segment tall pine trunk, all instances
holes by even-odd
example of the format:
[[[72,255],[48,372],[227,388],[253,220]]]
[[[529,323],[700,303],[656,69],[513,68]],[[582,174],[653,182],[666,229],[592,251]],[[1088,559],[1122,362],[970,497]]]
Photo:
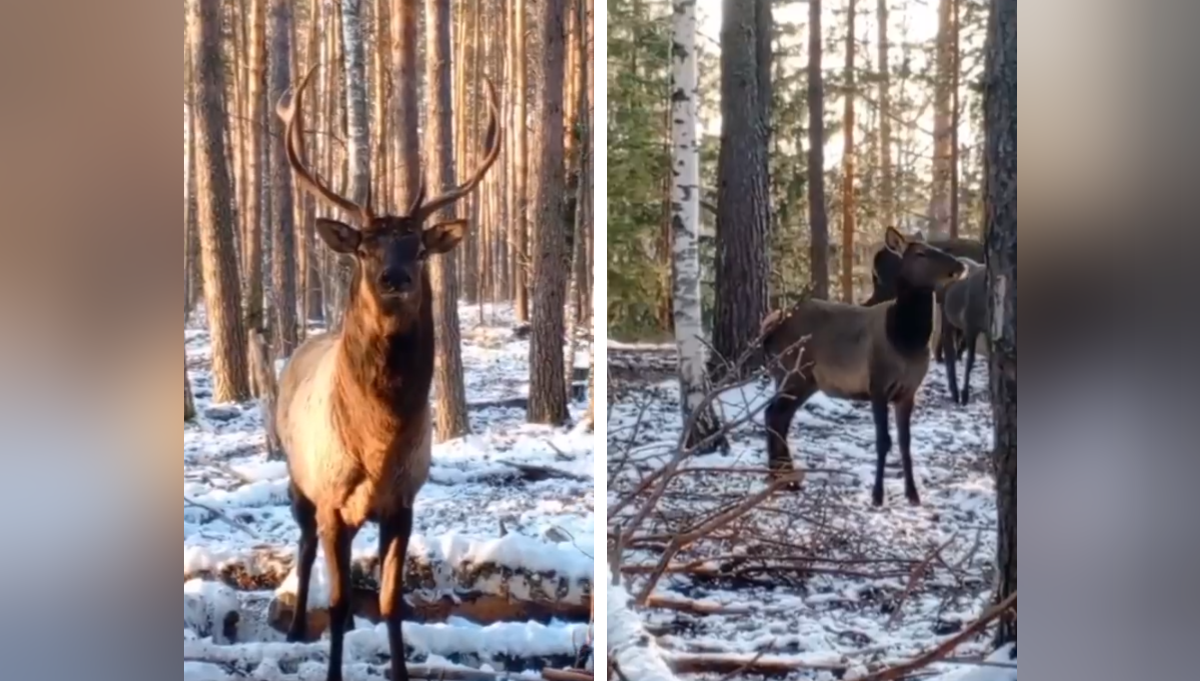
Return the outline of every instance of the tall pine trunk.
[[[233,192],[226,152],[225,83],[225,65],[222,58],[221,0],[191,0],[196,103],[198,114],[196,118],[199,226],[206,308],[212,341],[214,402],[240,402],[250,398],[247,364],[247,337],[241,313],[241,294],[235,243],[235,230],[232,210]]]
[[[529,183],[528,103],[527,99],[528,87],[527,77],[528,71],[526,45],[527,17],[526,0],[514,0],[514,31],[512,37],[514,44],[515,130],[514,128],[516,190],[517,200],[516,215],[511,228],[515,258],[515,316],[517,321],[522,323],[529,320],[529,274],[531,265],[529,245],[531,202]],[[545,125],[545,121],[539,121],[539,126]],[[557,70],[563,70],[560,63]]]
[[[1017,0],[995,0],[992,5],[985,77],[985,122],[987,165],[986,216],[987,258],[992,345],[990,358],[995,436],[994,453],[997,478],[999,535],[998,548],[997,603],[1017,592],[1017,453],[1018,443],[1017,420],[1017,118]],[[1011,617],[1001,620],[997,643],[1002,644],[1017,641],[1017,621]]]
[[[343,39],[348,148],[349,184],[347,195],[359,205],[366,205],[370,192],[370,139],[368,109],[368,94],[363,27],[362,0],[342,0],[342,35]]]
[[[879,71],[878,84],[879,114],[880,177],[880,192],[882,221],[885,226],[896,226],[896,217],[893,160],[893,130],[890,61],[890,43],[888,26],[890,19],[889,0],[879,0],[877,11],[878,35],[878,67]]]
[[[247,324],[252,329],[265,329],[263,280],[264,276],[263,231],[267,223],[263,205],[264,189],[263,181],[266,174],[263,127],[259,124],[268,118],[266,103],[266,79],[267,63],[266,40],[266,0],[250,0],[250,31],[249,42],[250,80],[248,90],[248,114],[250,120],[245,122],[247,133],[247,170],[244,215],[245,230],[242,251],[243,269],[245,281],[245,309]]]
[[[947,238],[950,234],[951,197],[950,192],[953,141],[951,101],[953,59],[952,54],[952,28],[953,0],[939,0],[939,26],[936,49],[936,75],[934,104],[935,110],[933,164],[933,180],[929,213],[931,220],[930,232],[933,238]]]
[[[678,370],[683,424],[689,423],[692,415],[702,404],[706,394],[705,370],[707,355],[702,324],[701,277],[699,250],[700,204],[700,146],[697,139],[698,79],[698,55],[696,49],[696,9],[694,0],[674,0],[672,72],[673,170],[672,196],[673,266],[673,312],[675,339],[679,358]],[[689,448],[718,430],[716,414],[710,407],[701,414],[695,430],[689,436]]]
[[[811,240],[811,262],[812,294],[816,299],[829,300],[830,275],[828,258],[830,241],[826,200],[824,165],[825,161],[825,124],[824,120],[825,104],[823,55],[822,4],[820,0],[810,0],[808,86],[809,130],[808,173]]]
[[[433,256],[429,263],[434,302],[435,343],[436,435],[439,442],[464,436],[469,432],[461,353],[461,339],[457,305],[459,290],[454,253]],[[437,194],[452,188],[456,183],[451,106],[450,37],[450,0],[426,0],[427,40],[426,55],[428,111],[427,115],[428,137],[427,149],[431,192]],[[430,219],[434,221],[454,219],[455,210],[452,205]]]
[[[763,117],[764,75],[760,69],[758,0],[725,0],[721,36],[721,99],[723,134],[718,163],[718,193],[716,299],[713,345],[719,356],[714,359],[713,379],[721,380],[725,362],[736,363],[755,337],[768,306],[770,202],[768,179],[768,130]],[[751,358],[748,369],[759,362]]]
[[[842,261],[841,266],[842,298],[845,303],[852,303],[854,298],[855,237],[856,227],[855,176],[855,150],[856,47],[856,0],[848,0],[847,16],[846,61],[845,73],[846,85],[843,135],[844,139],[842,205]]]
[[[535,220],[533,226],[533,285],[532,330],[530,348],[530,398],[528,412],[528,422],[561,425],[568,420],[563,352],[567,262],[564,219],[564,164],[563,111],[565,55],[565,0],[542,0],[538,6],[538,22],[541,35],[540,96],[537,100],[537,126],[535,135],[537,180],[532,192]]]
[[[396,141],[395,201],[399,211],[407,211],[415,197],[420,179],[420,142],[418,134],[418,123],[420,115],[417,84],[417,33],[420,4],[414,0],[393,0],[392,9],[393,88],[393,118]]]
[[[271,116],[271,185],[273,192],[273,216],[272,287],[275,317],[273,340],[277,357],[289,357],[298,344],[297,318],[295,223],[295,206],[291,173],[284,146],[282,121],[276,116]],[[273,42],[270,58],[270,102],[278,102],[292,85],[290,58],[292,54],[293,12],[291,0],[271,0],[270,34]]]

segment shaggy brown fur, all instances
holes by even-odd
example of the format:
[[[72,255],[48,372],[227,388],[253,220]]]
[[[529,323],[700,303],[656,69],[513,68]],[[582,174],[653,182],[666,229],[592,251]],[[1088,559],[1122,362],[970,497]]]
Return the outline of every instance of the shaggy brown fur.
[[[387,622],[393,681],[408,681],[401,624],[401,580],[407,547],[412,532],[414,500],[429,476],[432,428],[429,400],[435,354],[432,292],[425,262],[430,255],[448,253],[464,238],[466,221],[456,220],[425,226],[427,218],[475,189],[500,152],[496,92],[489,82],[489,122],[486,149],[479,167],[465,184],[427,201],[421,189],[406,215],[376,217],[369,206],[360,206],[334,193],[303,165],[303,95],[315,72],[315,67],[301,84],[290,107],[278,106],[284,123],[287,155],[299,186],[356,217],[362,229],[332,219],[317,220],[318,234],[333,251],[355,258],[354,274],[342,331],[313,337],[297,350],[283,371],[273,423],[288,460],[293,515],[300,527],[297,608],[287,640],[300,642],[307,633],[307,604],[318,539],[326,552],[330,584],[330,653],[327,681],[341,681],[344,637],[350,622],[350,548],[357,531],[369,520],[380,524],[381,589],[380,612]]]
[[[783,472],[794,468],[786,437],[795,414],[818,390],[833,398],[871,401],[876,425],[877,470],[872,500],[875,506],[882,506],[884,465],[891,448],[888,419],[888,404],[895,404],[907,499],[919,505],[910,452],[910,426],[916,393],[929,369],[929,342],[932,329],[934,289],[960,277],[965,267],[956,258],[919,240],[910,241],[894,229],[888,229],[887,244],[900,258],[896,300],[870,307],[857,306],[814,300],[800,302],[785,315],[774,314],[763,321],[764,345],[779,392],[766,411],[769,464],[774,471]]]

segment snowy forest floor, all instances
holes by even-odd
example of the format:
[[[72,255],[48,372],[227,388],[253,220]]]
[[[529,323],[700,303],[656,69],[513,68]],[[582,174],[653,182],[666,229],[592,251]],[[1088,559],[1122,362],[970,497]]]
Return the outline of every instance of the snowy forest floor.
[[[538,676],[539,669],[575,667],[587,644],[594,548],[594,437],[589,431],[526,425],[523,401],[528,395],[528,342],[515,335],[511,308],[486,306],[481,324],[479,307],[462,305],[463,361],[472,436],[435,446],[430,480],[419,495],[405,586],[409,599],[405,628],[409,669],[425,668],[434,679],[441,669],[462,668]],[[262,417],[258,403],[214,405],[211,400],[211,349],[201,310],[185,328],[186,362],[200,416],[184,428],[184,678],[199,681],[245,678],[281,680],[324,679],[328,639],[306,644],[286,644],[280,629],[291,619],[278,616],[278,605],[294,592],[293,562],[298,532],[288,505],[286,463],[267,460]],[[377,624],[378,612],[372,601],[378,531],[369,523],[354,541],[355,594],[356,629],[347,636],[346,681],[383,678],[390,665],[385,625]],[[327,607],[323,552],[316,562],[312,610]],[[586,378],[589,345],[579,342],[575,373]],[[524,610],[503,604],[523,594],[530,602]],[[570,409],[577,423],[587,405],[576,399]],[[430,606],[413,613],[416,600]]]
[[[996,534],[996,501],[990,459],[992,420],[987,393],[987,358],[983,355],[972,374],[973,398],[968,407],[954,405],[947,394],[945,369],[935,365],[924,383],[913,423],[913,453],[922,506],[913,508],[904,500],[898,448],[888,458],[885,507],[875,510],[869,503],[875,463],[874,428],[869,405],[815,396],[795,418],[788,440],[797,462],[809,471],[801,492],[778,492],[740,518],[693,542],[673,557],[644,608],[632,609],[667,665],[677,674],[699,679],[763,675],[792,679],[850,679],[919,656],[970,624],[988,608],[993,584]],[[608,509],[630,502],[609,520],[610,527],[626,524],[650,495],[631,496],[639,483],[674,457],[682,428],[677,384],[663,375],[674,363],[673,353],[659,346],[609,346],[610,398],[608,436]],[[766,488],[766,434],[761,413],[730,433],[731,452],[689,458],[623,553],[621,567],[623,588],[636,599],[673,538],[692,531]],[[991,638],[983,635],[961,645],[950,662],[924,671],[951,679],[1016,679],[1006,661],[973,665],[990,651]],[[718,401],[724,422],[737,421],[764,404],[775,388],[764,382],[724,393]]]

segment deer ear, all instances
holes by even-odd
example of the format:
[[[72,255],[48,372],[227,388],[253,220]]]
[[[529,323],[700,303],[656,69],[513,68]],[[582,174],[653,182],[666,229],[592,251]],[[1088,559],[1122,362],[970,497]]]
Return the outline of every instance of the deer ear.
[[[356,251],[361,241],[361,233],[353,227],[344,223],[330,219],[318,218],[316,222],[316,229],[321,238],[333,251],[343,254],[350,254]]]
[[[423,244],[427,252],[442,254],[453,250],[465,236],[468,224],[467,219],[448,221],[436,224],[426,229],[423,233]]]
[[[897,230],[893,227],[888,227],[885,237],[885,246],[894,253],[902,255],[906,248],[908,243],[907,239]]]

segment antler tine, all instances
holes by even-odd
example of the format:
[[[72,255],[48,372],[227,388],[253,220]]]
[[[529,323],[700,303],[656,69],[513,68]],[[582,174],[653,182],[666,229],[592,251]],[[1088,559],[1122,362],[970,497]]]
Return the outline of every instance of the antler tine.
[[[422,220],[466,196],[477,187],[490,168],[497,160],[501,151],[503,135],[498,123],[498,115],[499,105],[496,90],[492,82],[485,77],[484,82],[488,95],[489,118],[485,140],[486,151],[483,160],[467,182],[438,196],[426,203],[415,207],[409,214]]]
[[[286,92],[280,99],[276,106],[276,114],[285,123],[285,149],[289,164],[299,184],[312,194],[329,202],[347,212],[363,218],[369,218],[369,210],[341,196],[322,183],[304,164],[304,144],[302,131],[303,111],[303,95],[320,65],[315,63],[297,89],[290,106],[285,106]]]
[[[410,206],[407,215],[413,216],[420,208],[424,202],[427,188],[426,186],[425,179],[422,172],[419,177],[419,182],[418,189]]]

